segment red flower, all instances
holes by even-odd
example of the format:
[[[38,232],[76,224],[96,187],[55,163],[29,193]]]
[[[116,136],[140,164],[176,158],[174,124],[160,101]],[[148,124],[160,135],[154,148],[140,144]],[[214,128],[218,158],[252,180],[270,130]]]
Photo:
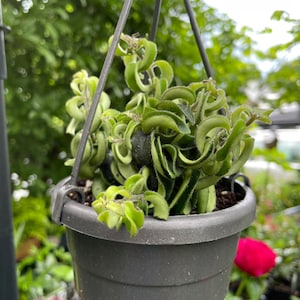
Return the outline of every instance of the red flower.
[[[258,277],[270,271],[275,265],[276,254],[267,244],[261,241],[250,238],[240,238],[239,240],[237,252],[235,259],[235,263],[240,269],[249,274],[253,276]]]

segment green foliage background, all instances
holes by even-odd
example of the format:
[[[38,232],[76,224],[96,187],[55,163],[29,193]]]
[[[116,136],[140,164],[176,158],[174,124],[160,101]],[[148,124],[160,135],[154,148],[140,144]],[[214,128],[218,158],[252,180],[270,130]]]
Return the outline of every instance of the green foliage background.
[[[63,105],[71,95],[69,85],[73,73],[83,68],[93,75],[99,75],[107,49],[107,40],[113,33],[123,1],[70,0],[66,1],[52,0],[37,0],[32,2],[25,0],[8,0],[3,5],[4,23],[11,27],[11,32],[6,35],[6,45],[8,77],[5,83],[11,170],[25,180],[33,174],[37,174],[37,179],[31,187],[32,196],[44,195],[46,186],[52,181],[56,182],[70,173],[69,169],[65,168],[62,161],[69,150],[69,137],[64,134],[66,117]],[[225,88],[233,104],[237,104],[247,101],[244,91],[250,81],[256,80],[262,84],[263,77],[254,62],[255,57],[276,59],[277,52],[292,45],[281,45],[281,49],[272,49],[267,53],[255,51],[255,44],[248,35],[250,28],[237,29],[235,23],[225,15],[208,6],[202,1],[193,0],[192,3],[217,83],[220,87]],[[184,83],[188,81],[202,79],[206,77],[182,1],[171,0],[163,2],[157,40],[160,56],[170,62],[175,69],[177,83]],[[139,33],[142,37],[150,32],[154,5],[154,1],[141,0],[134,2],[125,30],[127,34]],[[267,81],[271,87],[281,91],[283,84],[286,91],[280,101],[296,101],[295,79],[291,82],[289,70],[299,82],[299,60],[294,62],[281,68],[278,74],[270,74]],[[123,106],[126,96],[124,89],[123,71],[119,62],[114,62],[105,90],[111,95],[115,107]],[[299,27],[299,21],[290,19],[284,14],[277,14],[275,18],[292,22]],[[294,28],[295,42],[299,42],[299,32]]]

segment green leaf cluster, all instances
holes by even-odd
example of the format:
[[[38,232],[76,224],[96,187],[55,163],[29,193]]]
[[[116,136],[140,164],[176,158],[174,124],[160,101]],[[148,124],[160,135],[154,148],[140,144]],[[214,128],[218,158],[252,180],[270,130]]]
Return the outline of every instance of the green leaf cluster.
[[[18,200],[13,200],[12,204],[13,210],[14,228],[16,232],[20,230],[18,235],[19,237],[16,241],[16,247],[23,241],[29,238],[34,238],[40,241],[46,240],[48,235],[55,232],[59,234],[59,229],[57,232],[57,226],[52,223],[50,219],[48,206],[49,199],[41,198],[35,198],[30,197],[26,198],[22,198]],[[22,228],[22,230],[19,229]]]
[[[131,235],[135,236],[143,224],[143,214],[150,214],[161,219],[167,219],[170,214],[188,214],[192,212],[204,213],[214,210],[216,201],[213,186],[224,176],[229,176],[239,171],[251,154],[254,140],[246,133],[250,125],[257,119],[268,123],[270,111],[261,112],[244,105],[230,111],[224,90],[216,87],[214,80],[210,79],[191,83],[187,85],[172,85],[174,76],[173,67],[165,60],[157,59],[157,47],[155,43],[146,39],[122,34],[115,54],[123,59],[125,82],[132,93],[131,98],[122,111],[110,108],[110,101],[107,93],[101,95],[84,152],[80,172],[81,178],[98,179],[96,199],[93,206],[98,214],[98,219],[109,227],[119,229],[123,222]],[[83,70],[74,75],[71,87],[75,96],[66,102],[67,113],[72,117],[67,130],[73,137],[71,144],[71,154],[75,157],[77,152],[82,130],[78,124],[82,123],[89,112],[91,100],[95,94],[97,79]],[[74,164],[74,158],[70,158],[65,164],[70,165]]]
[[[73,282],[73,271],[71,263],[71,257],[69,253],[51,243],[47,243],[40,248],[33,249],[30,255],[17,264],[18,283],[19,295],[20,300],[35,299],[39,299],[43,297],[52,296],[60,292],[65,292],[67,289],[67,285]]]

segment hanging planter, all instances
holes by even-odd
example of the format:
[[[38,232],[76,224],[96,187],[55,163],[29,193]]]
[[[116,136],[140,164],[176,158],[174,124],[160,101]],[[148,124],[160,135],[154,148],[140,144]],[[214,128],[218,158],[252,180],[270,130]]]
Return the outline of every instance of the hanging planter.
[[[76,73],[71,84],[74,95],[66,104],[67,111],[71,118],[67,131],[73,138],[70,146],[73,157],[65,163],[73,168],[71,177],[62,180],[54,189],[52,196],[52,216],[54,221],[67,227],[68,243],[73,260],[77,291],[82,299],[194,299],[203,298],[224,300],[240,231],[250,225],[255,215],[255,198],[250,188],[235,181],[238,172],[250,155],[253,147],[253,140],[247,133],[248,127],[256,120],[268,122],[269,112],[253,111],[249,106],[242,106],[231,111],[226,101],[225,92],[217,87],[211,78],[184,86],[173,86],[173,69],[166,60],[157,60],[157,49],[155,43],[146,39],[121,34],[132,2],[126,0],[114,35],[109,42],[110,46],[99,80],[83,71]],[[124,77],[132,95],[123,112],[110,108],[110,98],[103,91],[109,68],[114,55],[121,57],[125,66]],[[220,209],[220,197],[228,203]],[[78,177],[84,182],[83,187],[78,184]]]
[[[135,238],[131,238],[124,227],[117,231],[112,230],[97,220],[97,214],[91,207],[83,205],[67,198],[60,199],[60,188],[58,194],[54,194],[55,199],[64,202],[64,206],[61,217],[61,223],[65,225],[67,229],[68,246],[73,259],[76,287],[81,299],[179,299],[199,299],[199,297],[209,299],[224,299],[227,289],[240,231],[247,227],[253,220],[255,216],[256,204],[255,198],[250,188],[236,185],[237,191],[243,195],[243,200],[229,208],[210,213],[198,215],[172,216],[166,221],[158,220],[152,217],[146,217],[144,225]],[[64,190],[69,179],[67,179],[56,185]]]

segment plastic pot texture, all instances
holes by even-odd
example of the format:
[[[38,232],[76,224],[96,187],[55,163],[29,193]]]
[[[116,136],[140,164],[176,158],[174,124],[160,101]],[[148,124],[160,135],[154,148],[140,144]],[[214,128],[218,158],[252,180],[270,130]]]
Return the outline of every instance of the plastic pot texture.
[[[120,299],[167,300],[197,299],[218,300],[224,300],[230,280],[230,275],[240,232],[251,224],[255,217],[256,203],[254,194],[250,188],[236,184],[237,188],[245,190],[245,198],[234,206],[223,210],[199,215],[171,216],[167,222],[146,216],[144,226],[135,238],[130,238],[125,228],[118,231],[108,229],[105,225],[98,222],[94,210],[70,199],[66,196],[57,200],[59,192],[54,192],[52,196],[52,217],[57,220],[55,208],[61,206],[60,223],[66,225],[68,245],[73,261],[76,288],[81,300],[97,300],[103,299],[116,300]],[[65,186],[67,178],[56,186]]]

